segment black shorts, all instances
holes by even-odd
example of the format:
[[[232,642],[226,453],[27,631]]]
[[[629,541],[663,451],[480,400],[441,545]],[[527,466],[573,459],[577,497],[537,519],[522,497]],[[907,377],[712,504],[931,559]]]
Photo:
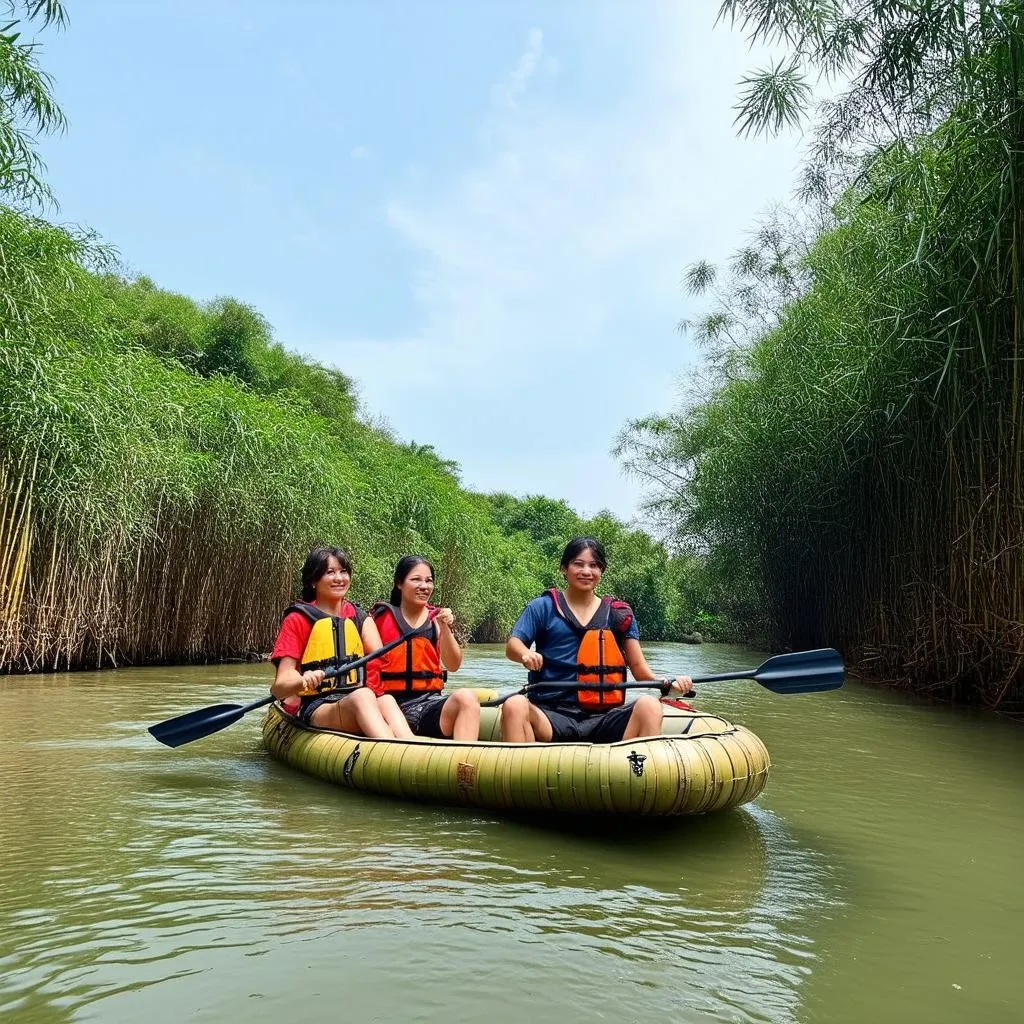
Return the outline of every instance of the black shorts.
[[[325,704],[334,703],[349,695],[346,693],[335,693],[327,695],[302,697],[296,716],[306,726],[312,726],[311,718],[316,709]]]
[[[582,708],[576,702],[561,702],[552,704],[536,705],[549,720],[553,731],[552,742],[578,742],[611,743],[621,741],[634,708],[631,702],[604,712],[593,712]]]
[[[399,707],[406,719],[413,733],[418,736],[440,739],[446,738],[441,730],[440,721],[443,706],[447,699],[447,695],[442,693],[430,693],[398,701]]]

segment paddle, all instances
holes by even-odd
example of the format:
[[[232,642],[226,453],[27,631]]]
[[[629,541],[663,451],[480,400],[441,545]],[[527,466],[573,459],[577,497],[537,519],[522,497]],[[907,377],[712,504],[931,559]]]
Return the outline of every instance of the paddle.
[[[162,722],[150,727],[148,731],[155,739],[169,747],[178,747],[226,728],[243,717],[248,712],[270,704],[276,699],[272,694],[247,705],[221,704],[194,711]],[[345,675],[393,649],[412,637],[426,634],[426,626],[406,636],[400,637],[364,656],[339,668],[330,669],[325,672],[325,679]]]
[[[778,694],[789,694],[826,691],[842,687],[845,671],[841,655],[833,648],[774,655],[755,669],[733,671],[698,677],[692,680],[694,684],[739,679],[753,679],[763,686]],[[506,695],[482,706],[498,706],[510,697],[519,694],[528,694],[538,689],[593,690],[621,690],[645,688],[658,688],[667,693],[672,680],[654,680],[652,681],[604,686],[597,684],[558,681],[531,683],[515,693]]]

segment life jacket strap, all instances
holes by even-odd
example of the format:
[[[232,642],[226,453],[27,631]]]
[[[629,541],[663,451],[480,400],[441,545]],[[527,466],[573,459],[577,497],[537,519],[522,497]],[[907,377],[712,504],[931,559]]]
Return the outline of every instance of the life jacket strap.
[[[575,666],[579,674],[594,674],[604,676],[625,673],[625,665],[591,665],[579,664]]]
[[[340,658],[327,658],[309,662],[302,663],[300,667],[302,671],[325,669],[343,669],[348,664],[359,659],[353,654],[344,656]]]
[[[427,670],[405,671],[400,671],[394,672],[382,670],[379,675],[380,680],[417,679],[430,679],[439,678],[446,683],[447,679],[447,671],[443,670],[439,673]]]

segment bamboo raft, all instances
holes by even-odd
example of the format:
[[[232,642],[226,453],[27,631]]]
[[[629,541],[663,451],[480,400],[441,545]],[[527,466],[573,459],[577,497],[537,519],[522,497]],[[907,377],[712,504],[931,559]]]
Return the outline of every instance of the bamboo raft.
[[[379,740],[304,726],[273,703],[263,723],[263,744],[274,759],[313,776],[345,787],[411,800],[503,810],[589,815],[683,816],[727,810],[756,799],[767,782],[770,760],[766,747],[754,733],[717,715],[678,708],[666,701],[663,735],[609,744],[574,743],[520,744],[500,743],[500,708],[482,708],[481,740],[474,743],[427,739]]]

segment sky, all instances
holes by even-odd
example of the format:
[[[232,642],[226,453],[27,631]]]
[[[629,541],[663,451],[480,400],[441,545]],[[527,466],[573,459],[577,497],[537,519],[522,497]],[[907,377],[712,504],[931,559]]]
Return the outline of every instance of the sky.
[[[739,139],[732,126],[739,77],[760,64],[738,32],[714,24],[717,0],[483,0],[296,0],[288,5],[257,0],[68,0],[69,28],[40,33],[39,61],[50,72],[70,126],[63,136],[43,140],[41,149],[60,208],[55,220],[88,226],[117,248],[126,269],[201,301],[231,295],[261,311],[284,346],[341,369],[356,381],[364,416],[459,463],[466,487],[563,498],[586,515],[605,508],[626,519],[635,515],[644,485],[625,476],[609,450],[628,419],[671,409],[700,354],[676,325],[706,307],[680,287],[684,268],[697,259],[726,259],[770,207],[789,198],[799,158],[799,139]]]

